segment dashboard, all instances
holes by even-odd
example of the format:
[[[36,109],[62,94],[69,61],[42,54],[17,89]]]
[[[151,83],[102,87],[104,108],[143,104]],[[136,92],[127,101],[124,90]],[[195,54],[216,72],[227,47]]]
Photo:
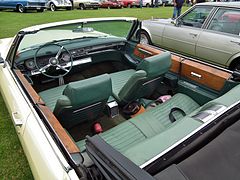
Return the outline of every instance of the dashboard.
[[[82,47],[83,46],[77,47],[72,47],[72,44],[70,44],[62,45],[69,51],[67,51],[63,49],[61,53],[58,58],[58,63],[64,68],[72,66],[77,66],[83,64],[90,63],[94,63],[95,60],[91,57],[97,54],[109,52],[110,53],[113,51],[119,50],[121,51],[125,49],[126,42],[122,41],[117,41],[119,42],[114,42],[94,45]],[[37,49],[27,52],[23,52],[20,56],[17,63],[17,67],[23,72],[26,73],[31,76],[33,75],[40,74],[40,72],[35,63],[34,58]],[[57,49],[53,49],[49,49],[43,52],[39,53],[36,59],[37,66],[41,68],[49,64],[49,60],[53,57],[55,57],[57,53]],[[72,59],[73,62],[71,62],[71,57]],[[55,68],[58,69],[60,68]]]

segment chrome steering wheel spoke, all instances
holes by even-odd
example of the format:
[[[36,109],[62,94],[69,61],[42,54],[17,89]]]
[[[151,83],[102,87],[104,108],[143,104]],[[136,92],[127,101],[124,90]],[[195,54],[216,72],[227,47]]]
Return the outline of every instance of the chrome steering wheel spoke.
[[[34,62],[36,67],[40,73],[48,77],[53,78],[55,79],[60,78],[66,75],[71,71],[73,64],[73,59],[71,53],[63,46],[58,44],[52,43],[48,43],[39,47],[35,53],[34,58]],[[47,50],[51,45],[51,49],[53,46],[57,46],[58,50],[56,55],[49,58],[49,62],[48,64],[43,66],[44,67],[41,67],[38,65],[42,63],[37,63],[37,61],[40,61],[38,53],[42,50],[41,54],[46,52],[44,52],[44,48],[46,49],[45,51],[47,51]],[[65,53],[69,54],[70,58],[70,65],[68,68],[68,69],[61,65],[61,58],[59,61],[59,58],[61,54],[64,50],[64,54]],[[52,75],[46,70],[50,67],[55,67],[55,70],[58,71],[58,69],[60,69],[64,71],[64,73],[62,71],[56,73],[60,73],[57,75]],[[62,72],[63,74],[60,74]],[[60,50],[59,48],[60,46]]]

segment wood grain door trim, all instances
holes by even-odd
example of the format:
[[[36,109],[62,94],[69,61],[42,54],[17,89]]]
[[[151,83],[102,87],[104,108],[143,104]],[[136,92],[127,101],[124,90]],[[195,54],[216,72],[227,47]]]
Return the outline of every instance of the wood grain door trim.
[[[14,70],[17,76],[21,82],[24,87],[28,92],[32,101],[36,104],[40,104],[44,105],[45,104],[41,98],[36,92],[31,85],[24,76],[21,72],[20,70]]]
[[[57,119],[52,112],[45,104],[40,97],[33,88],[30,83],[29,83],[21,72],[20,70],[15,70],[15,72],[25,89],[27,90],[30,96],[30,97],[33,101],[35,103],[39,105],[39,107],[47,119],[48,121],[55,131],[60,140],[63,144],[70,154],[75,153],[80,153],[80,151],[76,144],[75,143],[69,136]]]
[[[230,79],[231,75],[230,73],[211,67],[194,61],[189,60],[185,60],[181,62],[181,73],[180,75],[184,77],[189,79],[214,90],[220,91],[223,88],[226,81],[226,80]]]
[[[70,154],[79,153],[80,153],[80,150],[75,143],[70,137],[64,129],[57,119],[51,111],[47,106],[39,105],[39,106],[41,110],[44,114],[48,121],[51,125],[55,131],[57,135],[63,144]]]
[[[153,48],[147,45],[141,44],[137,44],[137,46],[135,48],[133,54],[134,52],[134,55],[138,57],[143,59],[154,55],[160,54],[162,51],[163,53],[163,51]]]

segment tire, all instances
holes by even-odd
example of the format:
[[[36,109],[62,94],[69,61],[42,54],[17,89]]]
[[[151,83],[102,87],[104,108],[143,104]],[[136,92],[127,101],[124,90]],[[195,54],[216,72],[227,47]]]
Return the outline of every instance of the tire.
[[[132,7],[131,4],[128,4],[127,7],[130,8]]]
[[[52,12],[56,10],[56,6],[52,3],[50,3],[50,9]]]
[[[26,11],[24,7],[21,5],[17,5],[17,8],[16,8],[18,12],[23,13]]]
[[[152,44],[151,41],[149,34],[145,31],[141,31],[140,36],[140,43],[143,44]]]
[[[146,7],[149,8],[150,6],[149,2],[148,4],[147,2]]]
[[[85,8],[84,4],[79,4],[79,8],[80,10],[84,10]]]
[[[237,71],[240,72],[240,58],[236,58],[238,59],[233,60],[229,67],[229,69],[233,71]]]

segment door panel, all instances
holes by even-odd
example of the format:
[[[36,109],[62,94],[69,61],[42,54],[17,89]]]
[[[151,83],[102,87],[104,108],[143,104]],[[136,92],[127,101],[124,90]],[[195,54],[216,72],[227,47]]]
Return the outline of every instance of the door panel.
[[[166,48],[170,50],[188,55],[194,56],[195,54],[195,47],[199,34],[199,29],[197,28],[193,28],[185,26],[179,26],[167,25],[164,30],[163,34],[162,43],[162,47]]]
[[[227,65],[228,60],[235,54],[239,52],[240,44],[240,39],[239,35],[240,31],[240,10],[230,9],[220,8],[212,19],[207,29],[202,32],[199,37],[196,48],[196,56],[202,58],[206,60],[222,66]]]
[[[1,86],[0,84],[2,95],[5,101],[14,125],[18,133],[23,134],[25,124],[27,119],[30,114],[31,111],[27,102],[21,91],[19,89],[18,85],[17,85],[9,66],[8,65],[4,68],[3,69],[3,64],[0,64],[0,78]]]
[[[231,77],[231,74],[202,64],[189,60],[184,60],[182,63],[181,72],[181,76],[182,76],[197,83],[207,87],[214,90],[219,91],[223,88],[226,81],[227,80]]]

